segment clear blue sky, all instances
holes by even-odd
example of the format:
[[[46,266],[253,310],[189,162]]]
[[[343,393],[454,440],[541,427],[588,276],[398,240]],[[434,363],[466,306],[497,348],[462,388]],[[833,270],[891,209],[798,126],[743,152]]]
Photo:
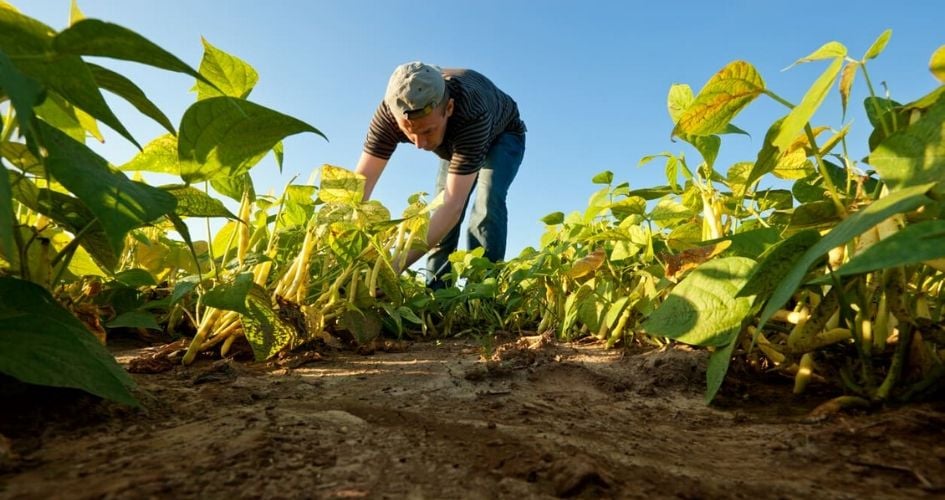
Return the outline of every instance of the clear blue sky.
[[[755,65],[771,90],[796,103],[825,66],[824,61],[782,70],[826,42],[838,40],[858,59],[886,27],[894,31],[886,51],[869,65],[875,86],[885,81],[894,99],[912,101],[938,85],[926,67],[933,51],[945,42],[945,4],[941,0],[783,1],[571,1],[479,0],[474,2],[259,0],[80,0],[84,14],[132,28],[197,68],[202,54],[201,35],[216,46],[246,60],[259,71],[260,81],[250,99],[309,122],[329,136],[330,143],[308,133],[286,140],[285,171],[280,175],[270,158],[253,170],[259,192],[277,191],[296,173],[302,183],[323,162],[352,168],[358,158],[368,122],[381,99],[391,70],[400,63],[417,60],[448,67],[470,67],[487,75],[517,101],[529,130],[525,160],[509,196],[510,224],[509,258],[528,245],[537,245],[544,226],[538,220],[548,212],[582,210],[595,188],[589,181],[597,171],[611,170],[635,189],[665,184],[661,163],[637,167],[640,157],[663,151],[693,153],[684,143],[670,141],[671,122],[666,111],[666,94],[672,83],[689,83],[696,92],[712,74],[732,60],[743,59]],[[432,191],[437,161],[432,155],[401,144],[377,188],[374,196],[398,214],[414,191]],[[763,96],[734,120],[753,137],[725,136],[717,168],[724,172],[730,163],[754,160],[767,126],[786,111]],[[192,99],[190,78],[129,64],[108,64],[133,78],[176,124]],[[13,5],[57,29],[66,27],[70,0],[12,0]],[[867,87],[858,78],[847,122],[854,121],[850,144],[853,158],[865,157],[869,126],[861,110]],[[159,127],[120,102],[113,101],[117,113],[140,142],[163,133]],[[113,133],[100,149],[113,163],[122,163],[135,154],[135,148]],[[840,128],[840,108],[835,92],[816,120]]]

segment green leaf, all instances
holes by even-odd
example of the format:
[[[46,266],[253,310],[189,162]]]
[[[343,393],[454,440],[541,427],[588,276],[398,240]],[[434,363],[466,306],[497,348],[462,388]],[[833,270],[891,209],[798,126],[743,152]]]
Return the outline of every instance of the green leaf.
[[[95,64],[87,63],[92,75],[99,87],[108,91],[124,99],[131,104],[144,115],[151,118],[172,134],[176,134],[174,126],[166,116],[145,94],[134,82],[120,74]]]
[[[771,172],[777,167],[778,161],[781,156],[781,150],[773,144],[775,139],[778,135],[779,137],[784,118],[774,121],[766,133],[761,150],[759,151],[753,166],[745,181],[744,185],[746,189],[751,186],[765,175]],[[739,192],[739,194],[744,194],[744,192]]]
[[[80,321],[56,302],[49,292],[36,284],[12,278],[0,278],[0,371],[28,383],[58,387],[68,387],[80,389],[100,397],[136,407],[140,404],[131,393],[134,383],[132,379]]]
[[[247,272],[239,274],[231,283],[219,284],[204,294],[202,298],[202,303],[207,306],[219,309],[236,311],[245,315],[250,313],[247,307],[249,293],[254,285],[252,273]]]
[[[596,184],[600,184],[609,185],[613,181],[614,175],[612,171],[606,170],[595,175],[592,179],[592,183]]]
[[[181,176],[186,182],[191,183],[222,177],[234,177],[246,172],[280,141],[288,136],[304,132],[311,132],[325,137],[320,131],[301,121],[251,102],[227,97],[213,97],[196,102],[185,112],[180,125],[178,141],[178,154],[181,164]]]
[[[769,189],[755,192],[753,197],[758,204],[758,209],[763,212],[770,209],[781,210],[790,209],[793,205],[794,198],[791,192],[786,190]]]
[[[609,307],[603,319],[604,323],[610,328],[615,327],[620,317],[629,303],[630,297],[625,296],[616,299]]]
[[[706,374],[707,389],[705,395],[705,400],[706,404],[711,403],[721,387],[728,370],[734,349],[737,343],[737,336],[725,346],[713,352],[709,359]]]
[[[793,65],[819,60],[840,58],[844,58],[847,54],[847,48],[842,44],[834,40],[823,45],[810,54],[796,61]]]
[[[931,72],[940,82],[945,83],[945,44],[936,50],[932,55],[930,59],[929,66]]]
[[[645,188],[633,190],[628,193],[629,196],[637,196],[649,201],[661,198],[668,195],[673,194],[673,190],[668,186],[661,186],[659,187]]]
[[[822,200],[803,204],[795,208],[791,214],[789,225],[792,230],[798,230],[807,228],[826,229],[834,226],[841,218],[836,206],[832,201]]]
[[[304,227],[311,218],[314,213],[315,206],[316,190],[315,186],[301,185],[289,185],[284,192],[284,198],[282,210],[279,221],[280,230],[296,227]]]
[[[693,210],[678,202],[669,198],[665,198],[660,200],[650,213],[650,219],[663,227],[668,227],[691,218],[694,214]]]
[[[422,325],[423,321],[410,307],[404,306],[399,306],[396,310],[400,317],[413,323],[417,325]]]
[[[889,114],[902,105],[902,104],[894,100],[880,97],[873,97],[871,96],[864,99],[864,108],[866,112],[868,120],[874,128],[882,128],[884,123],[891,126]]]
[[[621,221],[632,215],[644,215],[646,211],[646,200],[641,197],[635,196],[631,196],[611,204],[610,207],[611,212],[618,221]]]
[[[945,257],[945,220],[929,220],[908,225],[892,235],[877,242],[836,270],[835,274],[839,276],[846,276],[871,272],[876,270],[915,264],[925,261]]]
[[[798,201],[802,203],[821,201],[828,199],[823,176],[818,172],[812,176],[796,181],[792,187],[792,192]],[[855,183],[851,183],[850,190],[845,189],[848,181],[846,169],[826,160],[824,166],[830,178],[839,191],[852,199],[859,188]],[[875,192],[879,181],[874,177],[863,179],[862,192],[871,193]]]
[[[726,127],[720,134],[736,134],[740,135],[751,136],[748,132],[738,127],[733,124],[729,123]]]
[[[663,336],[693,345],[706,346],[723,346],[731,342],[741,329],[743,321],[750,311],[754,297],[736,297],[736,293],[741,289],[755,265],[755,261],[742,257],[728,257],[708,261],[695,269],[680,282],[660,306],[642,325],[649,334]]]
[[[273,147],[272,151],[281,175],[284,161],[284,146],[282,140]]]
[[[121,134],[134,144],[140,147],[111,110],[101,94],[89,68],[79,56],[55,52],[54,47],[55,31],[46,25],[19,13],[5,9],[0,9],[0,44],[7,56],[17,61],[17,66],[23,74],[50,88],[68,101]]]
[[[55,34],[55,30],[33,18],[26,16],[14,9],[0,9],[0,46],[8,56],[18,56],[31,53],[38,54],[52,52],[52,39]]]
[[[167,70],[191,75],[200,80],[207,80],[195,70],[172,54],[135,32],[121,26],[95,19],[83,19],[56,35],[53,41],[53,47],[57,53],[79,56],[97,56],[136,62]]]
[[[357,205],[361,203],[364,195],[365,181],[364,176],[340,167],[324,164],[321,169],[319,193],[318,198],[327,203],[336,203],[348,205]]]
[[[782,280],[787,276],[804,253],[820,240],[820,234],[814,230],[805,230],[792,235],[761,255],[758,265],[738,294],[738,296],[757,296],[762,299],[768,297]]]
[[[0,252],[8,262],[13,262],[15,243],[13,235],[15,218],[12,202],[13,198],[8,171],[2,161],[0,161]]]
[[[221,50],[209,43],[206,39],[202,38],[204,51],[199,70],[216,88],[199,81],[195,84],[199,100],[219,96],[227,96],[246,99],[258,81],[258,74],[254,68],[243,60]]]
[[[202,191],[191,186],[183,185],[166,185],[159,188],[173,196],[177,201],[175,213],[180,216],[205,217],[224,217],[236,220],[237,216],[227,209],[221,201],[214,198]]]
[[[671,135],[687,134],[696,135],[713,135],[724,131],[729,123],[740,111],[765,90],[764,82],[753,66],[745,61],[735,61],[722,69],[709,80],[692,103],[680,117]]]
[[[211,187],[218,193],[241,203],[243,194],[248,188],[251,200],[256,198],[255,191],[251,176],[247,172],[241,175],[230,177],[217,177],[210,180]]]
[[[175,214],[168,214],[167,217],[172,223],[175,229],[181,236],[190,252],[194,266],[193,270],[190,272],[196,272],[199,276],[201,272],[200,265],[200,259],[195,246],[189,233],[189,229],[182,219]],[[185,265],[182,259],[177,259],[175,265],[184,269]]]
[[[105,160],[82,144],[75,141],[56,129],[40,122],[40,130],[48,151],[46,165],[51,175],[86,204],[102,225],[114,250],[118,253],[123,246],[125,236],[129,230],[146,224],[173,211],[176,203],[172,196],[156,188],[130,180],[122,173],[112,170]]]
[[[382,324],[379,316],[373,311],[369,310],[348,309],[344,311],[339,319],[340,326],[351,333],[355,340],[362,345],[366,344],[377,338],[380,334]]]
[[[722,256],[741,256],[756,259],[766,251],[782,240],[779,229],[771,227],[754,229],[736,233],[726,238],[731,241],[731,245],[723,252]]]
[[[128,269],[115,274],[114,279],[119,282],[130,287],[136,288],[150,286],[156,286],[157,282],[150,272],[144,269],[136,268]]]
[[[809,89],[799,104],[790,111],[781,124],[779,133],[772,144],[784,152],[794,141],[808,123],[825,98],[830,89],[834,84],[843,64],[843,58],[837,56],[827,69],[823,72]]]
[[[39,60],[19,63],[23,71],[56,92],[73,105],[83,110],[96,119],[112,128],[140,149],[140,145],[114,114],[105,101],[89,68],[79,57],[61,56],[47,63]]]
[[[865,208],[851,215],[838,224],[800,257],[783,280],[779,282],[762,312],[759,324],[764,325],[775,311],[781,308],[802,283],[811,266],[833,248],[844,244],[892,215],[913,210],[932,201],[925,194],[932,188],[931,184],[901,189],[872,203]]]
[[[163,331],[162,327],[158,324],[153,314],[142,311],[131,311],[121,314],[104,325],[108,328],[142,328]]]
[[[564,223],[564,212],[557,211],[546,215],[539,220],[547,225],[556,225]]]
[[[923,113],[920,118],[904,129],[891,134],[870,154],[869,162],[879,173],[891,190],[895,190],[926,183],[945,179],[945,93],[943,93],[934,104]],[[935,190],[941,193],[944,188],[940,187]]]
[[[297,336],[295,329],[279,317],[272,305],[268,291],[259,286],[254,284],[246,296],[246,306],[247,312],[241,318],[245,335],[251,346],[256,360],[261,361],[271,358],[295,340]]]
[[[199,277],[195,276],[192,276],[179,280],[176,284],[170,296],[170,302],[172,305],[177,303],[186,296],[191,293],[197,286],[199,282]]]
[[[45,96],[43,89],[33,80],[21,73],[13,64],[4,52],[0,50],[0,88],[11,101],[21,133],[29,140],[33,140],[35,133],[33,122],[34,118],[33,107],[40,104]]]
[[[876,58],[885,48],[892,34],[892,29],[887,29],[882,33],[881,33],[865,53],[863,60],[864,61]]]
[[[680,134],[679,138],[693,145],[703,158],[707,166],[707,169],[711,171],[717,157],[721,144],[721,140],[718,136],[712,135],[705,135],[701,136],[697,135]]]

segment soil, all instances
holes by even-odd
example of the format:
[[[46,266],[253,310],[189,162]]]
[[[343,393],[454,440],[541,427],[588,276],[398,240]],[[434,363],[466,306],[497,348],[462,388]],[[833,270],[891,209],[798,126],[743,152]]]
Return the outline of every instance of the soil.
[[[932,402],[903,407],[820,414],[812,419],[809,412],[826,396],[791,397],[791,384],[733,374],[711,407],[703,402],[706,353],[683,349],[639,351],[607,350],[594,343],[556,343],[544,337],[530,337],[501,343],[490,356],[472,339],[384,346],[389,350],[366,355],[344,350],[310,351],[270,364],[204,359],[188,367],[176,365],[163,373],[135,373],[143,409],[130,409],[72,391],[34,388],[4,397],[0,418],[0,498],[432,498],[934,498],[945,494],[945,404]],[[141,371],[159,371],[143,362],[154,347],[118,350],[118,360]]]

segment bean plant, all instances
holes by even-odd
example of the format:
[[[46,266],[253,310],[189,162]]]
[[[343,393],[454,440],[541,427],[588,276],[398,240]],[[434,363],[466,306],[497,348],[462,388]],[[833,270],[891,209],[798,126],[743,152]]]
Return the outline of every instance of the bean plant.
[[[663,167],[666,184],[635,189],[606,170],[590,179],[598,187],[583,209],[546,215],[539,244],[504,262],[489,262],[480,250],[454,252],[448,288],[430,291],[419,271],[398,273],[409,250],[424,250],[429,217],[440,199],[417,192],[396,219],[379,201],[364,201],[364,178],[339,166],[322,165],[306,183],[289,180],[280,194],[258,195],[250,173],[268,155],[282,168],[285,138],[299,133],[324,137],[317,128],[249,99],[260,78],[251,64],[203,40],[204,54],[196,69],[126,27],[84,17],[74,3],[69,27],[58,32],[0,1],[0,308],[0,371],[29,383],[74,387],[127,404],[137,404],[131,379],[102,345],[118,329],[188,338],[185,365],[207,356],[234,356],[234,346],[248,346],[259,362],[321,341],[368,348],[384,337],[418,339],[473,336],[490,346],[495,334],[551,333],[563,341],[593,336],[606,348],[645,345],[655,349],[682,342],[710,350],[706,400],[714,400],[733,361],[752,370],[792,376],[796,393],[815,381],[833,383],[840,405],[867,405],[920,398],[940,389],[943,376],[942,286],[945,256],[943,209],[945,85],[905,105],[875,91],[867,66],[882,53],[892,34],[885,31],[859,60],[842,45],[831,41],[796,63],[827,66],[796,105],[777,94],[748,61],[735,61],[722,68],[697,92],[682,83],[669,88],[667,105],[674,137],[692,146],[697,155],[663,152],[641,158],[643,168]],[[135,82],[97,62],[111,59],[130,61],[194,77],[196,99],[177,121],[170,120]],[[739,112],[760,98],[783,105],[784,115],[773,116],[756,156],[724,167],[717,164],[724,137],[748,133],[732,123]],[[821,124],[814,119],[829,93],[838,92],[843,120],[859,79],[871,131],[867,145],[851,143],[851,123]],[[113,94],[162,126],[167,132],[142,144],[112,111],[101,91]],[[102,123],[139,148],[137,156],[122,164],[112,164],[85,143],[103,138]],[[929,68],[945,82],[945,46],[934,53]],[[180,182],[154,187],[146,181],[155,173],[179,177]],[[191,234],[201,220],[221,219],[215,232]]]

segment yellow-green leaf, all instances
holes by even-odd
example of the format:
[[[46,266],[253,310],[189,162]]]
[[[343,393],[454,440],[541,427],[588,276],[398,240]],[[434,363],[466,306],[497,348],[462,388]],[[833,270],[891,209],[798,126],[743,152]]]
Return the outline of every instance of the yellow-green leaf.
[[[701,90],[692,103],[680,117],[673,130],[673,135],[685,134],[698,135],[712,135],[724,131],[731,120],[746,106],[766,89],[764,82],[753,66],[745,61],[735,61],[726,66],[712,77]]]
[[[244,333],[252,348],[256,360],[261,361],[268,359],[293,342],[298,336],[297,332],[291,325],[281,318],[274,309],[268,292],[258,285],[254,285],[245,297],[248,313],[241,316]]]
[[[857,70],[860,64],[856,62],[848,62],[843,68],[839,84],[839,89],[841,100],[843,116],[845,115],[849,99]]]
[[[71,4],[69,24],[72,25],[84,19],[85,19],[85,15],[79,8],[77,0],[72,0]]]
[[[679,119],[694,100],[693,92],[690,86],[686,84],[673,84],[670,89],[667,99],[667,106],[669,114],[674,124],[678,122]]]
[[[773,145],[782,150],[786,150],[794,141],[804,128],[824,100],[829,90],[833,85],[837,78],[843,63],[843,59],[838,57],[834,59],[830,66],[820,76],[808,90],[801,102],[784,118],[777,136],[773,141]]]
[[[178,138],[171,134],[165,134],[153,140],[145,146],[143,150],[125,164],[118,168],[123,171],[144,171],[180,175],[180,169],[178,155]]]
[[[932,73],[940,82],[945,83],[945,44],[936,50],[932,55],[930,60],[929,67]]]
[[[328,203],[336,203],[356,205],[360,204],[364,196],[365,180],[364,176],[340,167],[324,164],[321,170],[321,179],[319,193],[319,198]]]
[[[834,40],[823,45],[809,55],[797,60],[794,64],[795,65],[818,60],[838,58],[844,58],[847,54],[847,48],[842,44]]]
[[[178,216],[199,217],[223,217],[231,219],[238,218],[224,206],[222,202],[191,186],[183,185],[166,185],[159,188],[175,197],[177,201],[175,212]]]
[[[864,56],[863,61],[872,59],[878,56],[885,48],[892,34],[892,29],[886,29],[874,42],[867,51]]]
[[[258,81],[258,74],[254,68],[243,60],[217,48],[202,38],[204,54],[198,71],[217,87],[215,88],[198,80],[195,87],[198,95],[198,100],[222,95],[244,99],[248,96]]]

